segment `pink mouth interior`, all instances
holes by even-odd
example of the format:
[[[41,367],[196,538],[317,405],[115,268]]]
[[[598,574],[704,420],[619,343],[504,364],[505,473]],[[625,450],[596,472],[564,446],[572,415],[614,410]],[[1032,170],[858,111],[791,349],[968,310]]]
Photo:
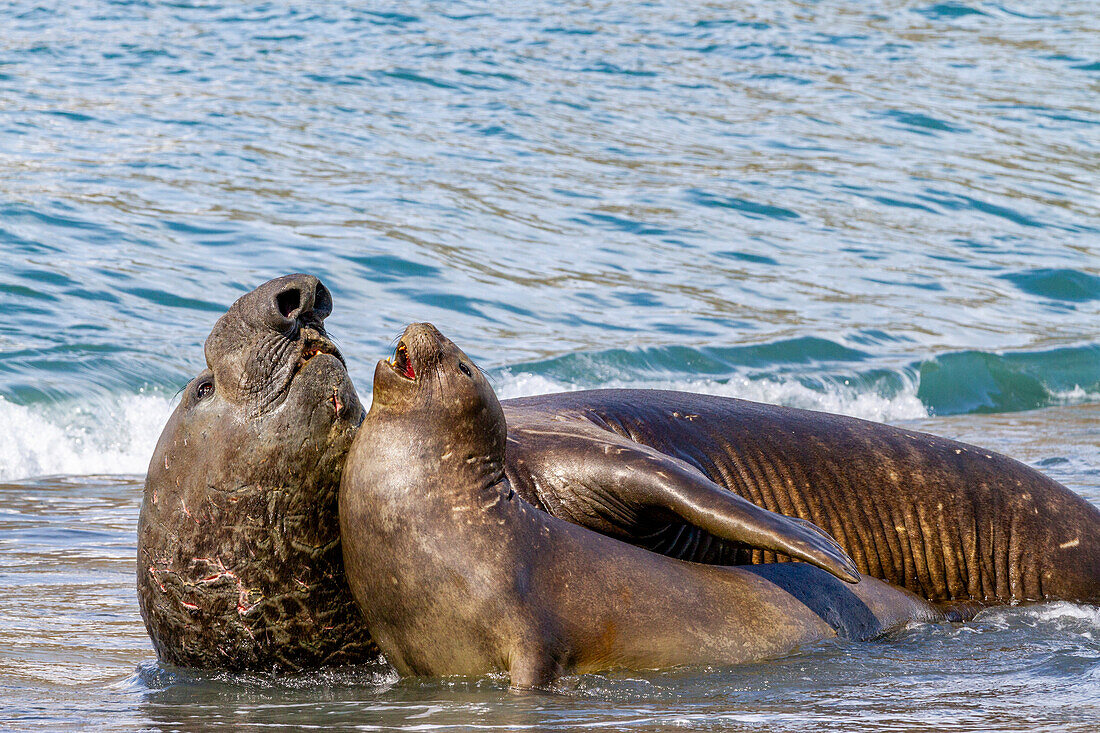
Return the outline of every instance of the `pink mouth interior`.
[[[411,380],[416,378],[416,374],[410,359],[408,357],[407,348],[403,342],[397,346],[394,357],[394,363],[398,370],[407,378]]]

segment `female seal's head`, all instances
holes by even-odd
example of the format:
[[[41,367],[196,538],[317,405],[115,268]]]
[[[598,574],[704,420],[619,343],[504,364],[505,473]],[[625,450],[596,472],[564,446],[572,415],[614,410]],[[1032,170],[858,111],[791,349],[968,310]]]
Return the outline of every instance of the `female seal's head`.
[[[487,441],[502,454],[507,433],[503,410],[491,386],[483,373],[464,352],[429,323],[417,323],[408,326],[400,337],[392,358],[380,361],[375,369],[373,403],[367,419],[400,415],[402,420],[423,421],[445,420],[452,431],[448,437],[457,444],[467,442],[480,444]]]

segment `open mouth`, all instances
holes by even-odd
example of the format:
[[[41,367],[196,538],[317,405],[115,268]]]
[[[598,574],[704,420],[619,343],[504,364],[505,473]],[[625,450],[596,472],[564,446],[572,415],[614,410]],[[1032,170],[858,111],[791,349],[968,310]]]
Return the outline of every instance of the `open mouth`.
[[[294,371],[295,376],[311,359],[326,353],[336,358],[340,363],[344,364],[343,357],[330,341],[309,333],[305,338],[305,344]],[[338,387],[333,385],[331,395],[327,400],[332,407],[338,417],[345,407],[343,400],[341,400]]]
[[[310,360],[320,355],[325,354],[333,356],[342,364],[345,364],[342,356],[332,343],[327,340],[311,334],[305,337],[305,344],[297,362],[294,366],[291,376],[291,381]]]
[[[328,354],[334,356],[343,363],[343,359],[335,347],[329,341],[315,338],[308,338],[299,361],[299,368],[311,359],[322,354]]]
[[[415,380],[416,373],[409,356],[407,347],[402,340],[397,346],[390,362],[391,366],[403,377],[410,380]]]

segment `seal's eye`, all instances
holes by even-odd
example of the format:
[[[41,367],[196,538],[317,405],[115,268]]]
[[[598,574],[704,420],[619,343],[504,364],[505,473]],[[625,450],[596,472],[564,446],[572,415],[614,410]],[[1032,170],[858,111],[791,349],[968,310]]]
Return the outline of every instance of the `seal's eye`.
[[[459,362],[459,369],[467,376],[472,378],[472,373],[468,366],[464,362]]]
[[[199,385],[196,391],[197,399],[200,400],[204,399],[214,393],[214,384],[211,382],[204,382]]]

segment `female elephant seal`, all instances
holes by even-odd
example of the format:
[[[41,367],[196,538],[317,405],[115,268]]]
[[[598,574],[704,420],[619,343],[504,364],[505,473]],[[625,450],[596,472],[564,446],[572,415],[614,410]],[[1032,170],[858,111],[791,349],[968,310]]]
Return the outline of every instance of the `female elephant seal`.
[[[566,671],[585,672],[617,667],[650,668],[689,664],[731,664],[782,654],[799,645],[842,633],[864,639],[914,619],[938,619],[937,611],[916,596],[871,579],[849,586],[806,564],[761,565],[750,569],[692,564],[655,554],[563,521],[535,509],[516,494],[505,474],[506,422],[504,412],[486,379],[461,350],[428,323],[408,327],[398,347],[401,362],[380,361],[375,372],[373,403],[349,453],[340,491],[339,507],[346,573],[378,645],[401,673],[416,675],[477,675],[504,669],[516,687],[544,686]]]

